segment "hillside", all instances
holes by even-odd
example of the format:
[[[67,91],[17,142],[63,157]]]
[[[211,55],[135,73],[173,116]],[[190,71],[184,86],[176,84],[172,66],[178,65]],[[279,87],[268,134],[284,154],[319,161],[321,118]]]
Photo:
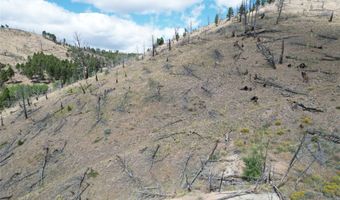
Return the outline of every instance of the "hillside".
[[[42,36],[37,34],[24,31],[16,29],[6,28],[0,28],[0,59],[2,63],[6,64],[15,65],[18,63],[22,63],[26,61],[27,57],[32,55],[37,52],[43,52],[47,54],[52,54],[61,59],[66,59],[67,47],[62,46],[57,44],[50,40],[46,39]]]
[[[97,81],[93,78],[75,83],[39,99],[32,99],[28,114],[29,118],[25,121],[23,109],[18,105],[3,112],[4,126],[0,126],[0,199],[200,199],[239,199],[232,196],[254,199],[289,199],[297,196],[301,199],[335,199],[339,198],[340,76],[340,5],[338,0],[329,0],[322,5],[317,1],[296,0],[286,3],[279,25],[275,25],[277,11],[275,6],[267,6],[259,11],[266,14],[263,19],[259,19],[255,37],[251,34],[244,34],[243,24],[234,19],[230,22],[222,21],[219,26],[211,25],[203,28],[173,44],[171,52],[164,47],[159,48],[157,56],[114,68],[107,73],[100,74]],[[244,175],[246,167],[244,158],[253,158],[263,166],[260,178],[256,181]],[[17,57],[40,49],[26,49],[24,44],[13,42],[18,46],[7,47]],[[59,48],[58,52],[63,55],[63,47],[56,47],[45,40],[46,49]],[[268,63],[263,54],[274,56],[275,68]],[[282,64],[278,64],[282,48],[282,40],[284,40],[284,55]],[[7,58],[9,63],[18,61],[20,57],[12,58]],[[334,20],[329,22],[330,11],[334,11]],[[7,32],[1,29],[0,39]],[[237,37],[231,37],[234,30]]]

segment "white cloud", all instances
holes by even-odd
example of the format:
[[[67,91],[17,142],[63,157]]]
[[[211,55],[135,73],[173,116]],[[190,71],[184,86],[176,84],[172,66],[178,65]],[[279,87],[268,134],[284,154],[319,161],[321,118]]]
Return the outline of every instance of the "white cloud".
[[[12,27],[40,33],[44,30],[56,34],[59,39],[65,38],[69,43],[73,43],[73,36],[75,32],[80,33],[82,40],[91,46],[108,49],[117,49],[125,51],[136,51],[136,46],[140,47],[145,43],[148,47],[151,42],[151,35],[153,34],[157,37],[163,36],[167,38],[174,36],[174,30],[171,28],[162,28],[164,29],[154,28],[149,25],[142,26],[137,24],[130,19],[126,18],[121,18],[100,13],[89,12],[83,13],[74,13],[66,10],[52,3],[42,0],[30,0],[29,4],[26,0],[0,0],[0,24],[7,24]]]
[[[243,0],[215,0],[217,6],[220,7],[235,7],[240,5],[242,1]]]
[[[106,12],[123,13],[153,13],[177,11],[182,11],[191,6],[201,1],[202,0],[165,0],[167,1],[161,0],[105,0],[71,0],[74,2],[81,2],[91,4],[97,8],[101,10]]]
[[[182,20],[185,21],[186,25],[189,26],[190,26],[190,22],[193,27],[194,27],[198,26],[201,22],[202,21],[198,18],[200,17],[202,13],[205,8],[205,6],[204,4],[200,4],[196,6],[191,10],[191,11],[189,15],[183,14],[181,17]]]

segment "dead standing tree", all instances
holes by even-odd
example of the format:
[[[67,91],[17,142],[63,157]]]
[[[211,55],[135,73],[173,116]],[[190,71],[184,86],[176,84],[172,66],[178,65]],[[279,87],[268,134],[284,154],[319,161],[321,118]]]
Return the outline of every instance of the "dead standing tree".
[[[88,79],[89,76],[88,67],[85,62],[85,55],[82,48],[81,42],[81,38],[79,33],[75,32],[74,35],[75,45],[77,49],[76,50],[75,54],[76,58],[80,64],[83,71],[83,77],[84,79]]]
[[[25,90],[27,90],[23,87],[21,87],[20,92],[20,94],[19,94],[21,97],[24,111],[25,119],[28,119],[27,108],[26,109],[25,98],[26,94]]]
[[[152,57],[156,56],[155,55],[155,46],[154,41],[154,37],[152,34]]]
[[[276,24],[278,24],[281,17],[282,11],[284,4],[284,0],[279,0],[278,3],[277,7],[278,5],[278,16],[276,22]]]
[[[283,38],[282,41],[281,53],[279,61],[279,64],[283,64],[284,50],[284,43],[285,45]]]

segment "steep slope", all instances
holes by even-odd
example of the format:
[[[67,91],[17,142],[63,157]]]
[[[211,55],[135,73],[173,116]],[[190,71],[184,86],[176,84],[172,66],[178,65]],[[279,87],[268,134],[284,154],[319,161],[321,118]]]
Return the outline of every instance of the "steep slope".
[[[295,191],[307,191],[310,199],[333,199],[323,189],[317,188],[315,179],[326,185],[337,175],[339,154],[338,142],[340,125],[339,101],[340,89],[339,73],[340,21],[335,17],[333,23],[328,23],[328,15],[321,18],[297,15],[296,10],[306,8],[296,3],[286,5],[282,21],[275,27],[276,14],[273,7],[265,8],[266,17],[258,22],[257,38],[244,36],[242,24],[235,22],[224,22],[217,27],[205,28],[192,35],[189,44],[186,38],[173,45],[172,51],[160,50],[156,57],[115,68],[108,74],[100,74],[98,83],[93,79],[76,83],[56,92],[32,101],[29,111],[29,119],[24,121],[23,112],[19,106],[7,111],[4,116],[5,126],[0,128],[0,197],[9,197],[13,199],[123,199],[205,198],[216,199],[224,197],[223,193],[202,194],[211,191],[252,191],[256,183],[242,179],[244,164],[242,158],[250,154],[253,148],[266,148],[266,177],[270,177],[273,185],[278,185],[285,174],[292,158],[303,138],[302,148],[297,154],[297,159],[287,176],[289,181],[279,189],[286,197]],[[270,66],[256,46],[263,45],[269,48],[276,60],[280,56],[282,39],[285,39],[285,55],[283,64],[277,64],[275,70]],[[273,193],[270,184],[260,183],[256,190],[261,193]],[[303,134],[314,130],[322,130],[321,134]],[[188,189],[201,191],[186,196]],[[239,37],[230,37],[234,29]],[[312,161],[312,166],[301,175]],[[312,176],[315,182],[309,183]]]

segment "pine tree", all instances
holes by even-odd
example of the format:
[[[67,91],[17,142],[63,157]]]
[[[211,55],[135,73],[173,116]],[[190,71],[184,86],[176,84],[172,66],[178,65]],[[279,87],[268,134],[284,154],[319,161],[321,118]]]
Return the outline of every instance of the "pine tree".
[[[232,19],[230,18],[234,16],[234,11],[232,7],[229,7],[227,15],[227,17],[230,21]]]
[[[219,20],[219,16],[220,15],[216,14],[215,19],[215,25],[218,26]]]

